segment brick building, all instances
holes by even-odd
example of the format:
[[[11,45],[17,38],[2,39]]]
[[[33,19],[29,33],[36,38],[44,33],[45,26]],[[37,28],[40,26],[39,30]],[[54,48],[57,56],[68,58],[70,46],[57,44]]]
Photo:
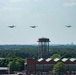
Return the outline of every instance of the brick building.
[[[33,75],[48,75],[49,74],[49,75],[56,75],[56,74],[53,74],[52,70],[55,64],[59,62],[63,62],[65,65],[66,66],[66,72],[65,75],[76,75],[76,59],[75,58],[70,58],[71,59],[63,58],[63,59],[56,58],[56,59],[51,59],[51,58],[48,58],[48,59],[43,59],[43,58],[41,58],[37,60],[36,59],[28,59],[26,60],[27,64],[26,64],[26,72],[27,72],[27,75],[32,75],[33,74]],[[57,75],[58,75],[58,74]]]
[[[49,42],[50,42],[48,38],[39,38],[38,41],[39,50],[38,51],[38,59],[30,59],[30,58],[26,60],[26,64],[25,62],[26,66],[26,71],[27,75],[59,75],[57,74],[53,74],[52,70],[55,64],[59,62],[63,62],[66,68],[66,72],[65,75],[76,75],[76,59],[74,58],[69,58],[71,59],[66,58],[60,59],[58,58],[54,59],[48,58],[49,56]]]

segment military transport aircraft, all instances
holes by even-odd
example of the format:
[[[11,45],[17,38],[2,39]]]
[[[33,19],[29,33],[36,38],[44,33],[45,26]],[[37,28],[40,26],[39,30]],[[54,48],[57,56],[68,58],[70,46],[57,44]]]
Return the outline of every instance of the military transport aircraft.
[[[7,27],[11,28],[14,28],[16,26],[13,25],[11,25]]]
[[[69,27],[73,27],[70,25],[66,25],[66,27],[71,28]]]
[[[38,26],[29,26],[32,28],[36,28]]]

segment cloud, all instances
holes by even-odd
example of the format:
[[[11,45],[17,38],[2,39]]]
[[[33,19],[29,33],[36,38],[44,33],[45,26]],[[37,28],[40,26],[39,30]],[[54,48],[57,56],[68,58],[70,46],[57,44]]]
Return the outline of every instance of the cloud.
[[[63,7],[71,7],[76,6],[76,0],[55,0],[58,2],[62,1],[63,5]]]
[[[16,3],[17,2],[21,2],[25,0],[8,0],[11,2]]]
[[[74,1],[70,2],[68,2],[63,4],[64,7],[69,7],[76,6],[76,1],[72,2]]]
[[[56,0],[58,2],[61,0]]]
[[[43,0],[32,0],[35,1],[45,1]]]
[[[35,2],[40,1],[45,1],[43,0],[9,0],[10,2],[17,3],[15,2],[20,2],[27,1],[25,2],[32,1],[37,1]]]
[[[21,10],[21,8],[11,7],[2,7],[1,9],[0,7],[0,11],[10,11]]]

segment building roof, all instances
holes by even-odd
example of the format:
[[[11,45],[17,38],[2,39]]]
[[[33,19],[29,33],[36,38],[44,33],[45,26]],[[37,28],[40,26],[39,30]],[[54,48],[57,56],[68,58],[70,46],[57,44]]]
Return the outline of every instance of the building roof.
[[[68,59],[72,62],[74,62],[76,59],[74,58],[73,58]]]
[[[63,58],[62,61],[64,62],[68,60],[68,58]]]
[[[48,63],[51,59],[52,58],[47,58],[46,60]]]
[[[37,59],[26,59],[30,62],[39,63],[37,62],[41,63],[45,63],[46,65],[46,63],[51,64],[49,63],[54,64],[58,62],[62,62],[66,64],[69,64],[67,63],[72,64],[72,63],[75,64],[76,62],[76,58],[69,58],[71,59],[67,58],[61,58],[63,59],[59,58],[55,58],[55,59],[50,58],[44,59],[45,58],[41,58]],[[27,63],[26,62],[26,64],[27,64]]]
[[[38,59],[38,61],[40,62],[44,59],[42,58]]]
[[[60,60],[60,58],[55,58],[54,61],[56,62]]]
[[[8,70],[8,67],[0,67],[0,70]]]

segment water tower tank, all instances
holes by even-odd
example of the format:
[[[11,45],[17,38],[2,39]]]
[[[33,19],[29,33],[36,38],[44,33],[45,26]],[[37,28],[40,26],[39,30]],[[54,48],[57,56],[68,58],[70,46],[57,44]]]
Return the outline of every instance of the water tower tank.
[[[48,38],[39,38],[38,41],[39,47],[39,51],[38,55],[39,53],[39,58],[48,58],[49,56],[49,42],[50,42]]]

